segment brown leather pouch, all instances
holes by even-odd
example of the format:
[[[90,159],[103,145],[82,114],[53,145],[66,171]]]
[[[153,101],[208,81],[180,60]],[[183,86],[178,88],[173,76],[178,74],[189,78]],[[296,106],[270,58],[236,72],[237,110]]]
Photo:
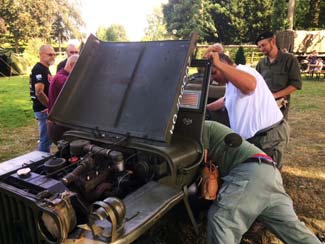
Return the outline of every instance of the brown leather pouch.
[[[218,182],[219,178],[219,174],[217,166],[215,166],[210,160],[208,164],[206,161],[207,156],[205,158],[205,165],[201,173],[202,177],[201,188],[201,195],[204,199],[209,200],[215,200],[216,198],[219,186]],[[207,151],[206,150],[206,155],[207,155]]]
[[[202,175],[201,192],[203,198],[207,200],[215,200],[217,195],[218,189],[218,170],[216,166],[215,166],[211,163],[214,166],[210,167],[205,166],[202,171]]]

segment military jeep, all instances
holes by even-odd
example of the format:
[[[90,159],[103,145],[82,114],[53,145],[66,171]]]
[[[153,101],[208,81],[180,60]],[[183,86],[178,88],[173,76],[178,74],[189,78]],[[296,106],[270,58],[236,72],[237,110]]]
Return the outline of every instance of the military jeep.
[[[201,142],[202,126],[205,116],[205,108],[209,86],[210,64],[208,60],[191,59],[196,43],[195,36],[188,40],[123,43],[103,42],[91,35],[88,39],[77,62],[57,100],[48,119],[69,129],[58,143],[56,152],[52,154],[36,151],[18,157],[0,164],[0,243],[10,244],[23,243],[65,243],[131,243],[136,240],[148,230],[179,202],[184,202],[191,221],[195,227],[195,222],[189,202],[188,189],[198,178],[204,150]],[[199,67],[204,71],[200,82],[190,83],[188,77],[189,67]]]

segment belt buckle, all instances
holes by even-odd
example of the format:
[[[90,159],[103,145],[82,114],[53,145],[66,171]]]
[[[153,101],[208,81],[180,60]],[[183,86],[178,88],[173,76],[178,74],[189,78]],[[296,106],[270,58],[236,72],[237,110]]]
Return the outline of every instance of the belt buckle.
[[[262,158],[261,157],[257,157],[258,161],[258,164],[262,164]]]
[[[278,168],[278,163],[273,160],[268,160],[273,166],[274,168]]]
[[[278,168],[278,166],[277,162],[276,162],[272,159],[273,160],[261,157],[258,157],[259,164],[260,162],[261,164],[263,159],[264,161],[264,163],[271,165],[273,165],[273,167]]]
[[[272,160],[272,164],[274,168],[277,168],[277,163],[276,162]]]

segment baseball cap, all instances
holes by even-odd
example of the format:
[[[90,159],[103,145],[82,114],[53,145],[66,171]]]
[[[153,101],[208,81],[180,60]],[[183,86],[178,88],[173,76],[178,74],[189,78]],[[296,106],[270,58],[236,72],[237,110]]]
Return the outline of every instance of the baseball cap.
[[[259,41],[270,38],[272,38],[274,35],[272,32],[268,31],[266,32],[265,32],[259,35],[256,40],[255,42],[256,44],[257,45]]]

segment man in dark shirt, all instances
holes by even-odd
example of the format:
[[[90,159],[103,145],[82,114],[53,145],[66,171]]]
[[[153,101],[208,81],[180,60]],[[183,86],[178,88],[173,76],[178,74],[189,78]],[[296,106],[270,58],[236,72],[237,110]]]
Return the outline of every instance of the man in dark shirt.
[[[55,53],[53,48],[49,45],[42,45],[39,50],[39,54],[40,60],[33,68],[30,75],[30,95],[33,102],[33,109],[35,117],[38,121],[39,133],[39,140],[38,151],[50,152],[50,148],[51,142],[48,136],[46,123],[48,110],[48,96],[49,84],[51,77],[49,66],[54,64],[55,60]]]
[[[59,70],[58,72],[53,78],[50,85],[49,90],[49,104],[48,108],[49,112],[50,113],[53,106],[62,89],[72,70],[79,56],[78,54],[74,54],[68,58],[67,62],[64,68]],[[48,132],[49,136],[54,143],[57,144],[57,141],[61,139],[63,134],[68,128],[59,125],[51,121],[48,121]]]
[[[72,55],[77,54],[79,54],[79,51],[77,47],[73,44],[69,44],[67,47],[66,52],[67,58],[59,63],[57,67],[57,72],[65,67],[66,63],[67,63],[67,59]]]
[[[266,32],[258,36],[256,43],[259,49],[266,57],[260,60],[256,68],[258,72],[262,75],[273,95],[276,100],[279,100],[279,104],[282,112],[283,112],[285,119],[288,119],[288,114],[290,98],[290,94],[296,90],[301,89],[302,85],[300,74],[300,69],[298,61],[293,55],[288,53],[284,53],[277,47],[275,34],[274,36],[272,32]]]

